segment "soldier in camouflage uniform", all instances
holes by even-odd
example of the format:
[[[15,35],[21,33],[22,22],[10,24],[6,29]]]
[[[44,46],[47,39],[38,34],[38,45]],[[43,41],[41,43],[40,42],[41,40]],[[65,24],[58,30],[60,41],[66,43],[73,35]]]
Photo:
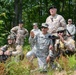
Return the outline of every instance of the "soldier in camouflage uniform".
[[[24,40],[25,38],[28,34],[28,30],[23,27],[23,21],[20,21],[19,24],[19,26],[14,27],[11,29],[11,33],[15,35],[16,37],[16,44],[21,45],[25,44],[24,43]]]
[[[57,30],[57,32],[59,39],[57,39],[55,45],[55,49],[57,49],[57,45],[59,44],[59,49],[63,51],[65,54],[70,55],[74,54],[75,50],[75,42],[70,35],[69,38],[67,35],[66,37],[66,32],[65,28],[61,27],[60,26]]]
[[[31,60],[29,61],[32,62],[33,58],[37,56],[35,56],[36,51],[34,45],[35,47],[35,43],[34,42],[30,42],[30,38],[29,37],[29,42],[31,46],[31,51],[29,51],[26,55],[27,58]],[[31,35],[32,31],[35,35],[35,36],[39,34],[40,33],[40,29],[38,28],[38,24],[37,23],[33,23],[33,28],[30,32]],[[32,40],[31,39],[31,41],[32,41]]]
[[[41,70],[45,72],[47,71],[47,64],[46,60],[47,62],[47,58],[49,55],[49,45],[52,49],[52,40],[48,37],[51,36],[47,31],[48,31],[48,25],[46,23],[42,23],[41,32],[37,35],[35,36],[33,32],[31,33],[30,34],[30,39],[29,37],[30,42],[34,42],[35,44],[35,46],[34,46],[36,50],[36,56],[38,60],[39,69],[43,69]]]
[[[49,30],[47,31],[50,33],[55,37],[57,36],[56,30],[60,27],[62,27],[66,28],[66,23],[64,19],[61,15],[57,14],[57,8],[53,5],[49,8],[50,16],[47,17],[46,22],[49,26],[48,25]],[[51,39],[53,40],[53,47],[55,43],[55,38]]]
[[[7,56],[5,57],[14,56],[18,56],[22,54],[22,46],[18,45],[15,45],[15,38],[11,35],[9,35],[7,39],[8,39],[8,44],[1,47],[0,50],[0,56]]]
[[[57,14],[57,9],[53,4],[49,9],[50,15],[51,16],[47,17],[46,22],[49,26],[47,27],[49,28],[48,32],[56,36],[57,34],[56,35],[56,30],[60,27],[64,27],[65,28],[66,27],[66,23],[64,19],[61,15]]]
[[[34,32],[35,36],[40,33],[40,29],[38,28],[38,24],[37,23],[33,23],[33,29],[29,32]],[[34,44],[34,42],[32,45],[29,40],[30,45],[31,44],[31,48],[33,48]]]
[[[50,62],[51,68],[54,69],[58,68],[59,66],[60,68],[62,67],[58,64],[54,63],[54,61],[55,59],[60,57],[61,55],[65,57],[66,55],[70,56],[74,54],[75,52],[75,41],[71,38],[73,37],[67,37],[66,34],[66,29],[63,27],[59,27],[57,30],[58,40],[57,38],[54,46],[56,47],[54,48],[56,52],[54,55],[52,52],[53,49],[49,49],[50,51],[49,56],[47,60],[47,62]]]

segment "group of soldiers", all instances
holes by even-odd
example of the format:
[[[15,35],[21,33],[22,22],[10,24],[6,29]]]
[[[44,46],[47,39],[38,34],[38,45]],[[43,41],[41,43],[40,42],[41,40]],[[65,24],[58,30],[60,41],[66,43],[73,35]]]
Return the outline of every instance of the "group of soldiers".
[[[29,61],[32,62],[34,58],[37,58],[39,67],[40,70],[41,68],[41,71],[46,72],[47,72],[47,64],[50,63],[50,65],[52,61],[51,60],[55,61],[53,60],[62,53],[65,57],[66,54],[69,56],[74,54],[75,50],[75,42],[73,38],[72,40],[72,36],[67,36],[66,33],[67,29],[66,31],[66,24],[65,20],[62,16],[57,14],[57,8],[55,6],[51,6],[49,9],[50,14],[49,18],[48,16],[45,23],[42,23],[41,28],[41,29],[38,28],[38,24],[37,23],[33,23],[33,28],[30,32],[29,41],[31,47],[31,51],[27,52],[26,56]],[[0,55],[12,56],[21,55],[22,53],[22,45],[23,47],[25,37],[28,35],[28,30],[24,28],[23,27],[23,22],[21,22],[20,21],[19,26],[13,27],[11,30],[11,35],[9,35],[7,39],[8,39],[8,45],[6,45],[0,48]]]
[[[22,49],[23,46],[25,37],[28,35],[28,30],[23,27],[23,21],[20,21],[18,25],[18,26],[13,27],[10,31],[10,33],[12,34],[8,35],[7,40],[8,40],[8,44],[1,47],[0,50],[0,61],[2,62],[6,61],[8,57],[13,56],[16,58],[19,56],[20,57],[23,55],[23,47]],[[19,58],[18,58],[17,61],[20,61],[18,60],[23,58]]]
[[[35,57],[36,59],[37,57],[39,68],[42,72],[47,72],[47,65],[49,62],[51,66],[54,67],[53,63],[54,61],[58,56],[59,59],[61,53],[65,58],[67,54],[69,56],[70,56],[74,54],[75,52],[75,42],[73,38],[72,37],[71,33],[67,30],[66,25],[65,19],[61,16],[62,15],[57,14],[57,8],[55,6],[51,6],[49,9],[50,14],[49,18],[48,16],[45,23],[42,23],[41,27],[41,31],[36,34],[35,33],[34,31],[30,31],[29,43],[32,45],[32,50],[27,53],[26,56],[31,63]],[[67,34],[69,35],[71,36],[67,36]]]

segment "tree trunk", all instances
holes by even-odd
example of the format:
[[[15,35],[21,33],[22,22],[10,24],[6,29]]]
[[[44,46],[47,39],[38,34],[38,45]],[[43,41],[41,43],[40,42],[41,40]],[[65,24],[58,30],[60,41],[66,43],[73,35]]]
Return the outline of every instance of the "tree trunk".
[[[15,16],[13,20],[13,26],[19,25],[18,24],[19,20],[22,20],[22,0],[14,0],[14,8]]]
[[[19,3],[19,21],[23,20],[22,19],[22,0],[20,0]]]

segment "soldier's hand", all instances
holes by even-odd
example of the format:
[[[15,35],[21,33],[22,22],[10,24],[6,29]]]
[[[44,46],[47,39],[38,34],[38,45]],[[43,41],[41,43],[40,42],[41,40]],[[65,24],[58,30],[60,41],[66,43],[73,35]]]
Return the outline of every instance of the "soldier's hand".
[[[11,52],[7,50],[7,51],[4,52],[4,55],[9,55],[7,56],[11,55]]]
[[[3,51],[0,51],[0,55],[4,54],[3,53]]]
[[[53,46],[51,44],[49,47],[49,50],[53,50]]]
[[[64,39],[61,34],[58,34],[59,37],[62,42],[64,43]]]
[[[50,61],[50,56],[47,56],[46,61],[48,64]]]
[[[35,35],[33,31],[31,31],[30,34],[30,35],[33,39]]]

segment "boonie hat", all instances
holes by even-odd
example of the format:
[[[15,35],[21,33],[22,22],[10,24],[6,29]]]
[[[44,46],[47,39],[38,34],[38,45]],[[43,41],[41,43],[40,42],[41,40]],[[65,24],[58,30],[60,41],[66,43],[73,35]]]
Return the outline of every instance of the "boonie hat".
[[[57,30],[57,32],[61,31],[65,31],[66,29],[63,27],[59,27]]]

